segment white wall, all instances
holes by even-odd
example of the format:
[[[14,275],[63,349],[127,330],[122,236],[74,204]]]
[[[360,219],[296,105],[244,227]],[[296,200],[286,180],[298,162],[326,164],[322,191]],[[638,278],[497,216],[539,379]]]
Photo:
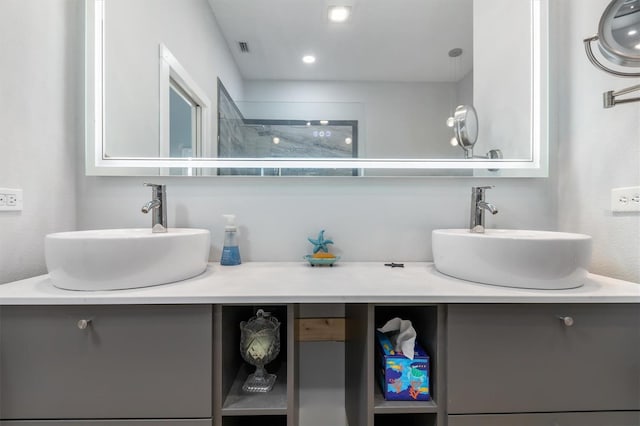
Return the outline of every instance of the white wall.
[[[47,233],[74,229],[76,216],[75,168],[82,168],[76,154],[78,132],[81,126],[83,113],[81,99],[82,46],[79,2],[75,0],[42,1],[38,0],[1,0],[0,5],[0,43],[2,47],[0,89],[0,187],[19,188],[24,189],[24,208],[22,212],[0,212],[0,284],[45,273],[44,256],[44,237]]]
[[[217,77],[221,79],[232,96],[242,97],[242,79],[215,19],[207,0],[135,0],[110,0],[105,3],[105,74],[107,83],[105,87],[105,117],[109,125],[106,130],[106,153],[111,156],[159,156],[159,44],[164,44],[199,87],[205,92],[211,102],[210,133],[212,142],[215,146],[217,131]]]
[[[639,83],[640,79],[618,78],[598,70],[587,61],[581,40],[596,33],[600,15],[610,1],[606,0],[567,0],[558,3],[559,21],[564,24],[559,42],[562,68],[558,75],[559,94],[558,99],[559,126],[558,179],[558,221],[560,230],[585,233],[593,236],[594,253],[590,271],[597,273],[640,283],[640,213],[612,213],[609,200],[611,188],[640,185],[640,103],[619,105],[611,109],[602,109],[602,93],[609,90],[617,90]]]
[[[517,139],[514,135],[530,135],[531,96],[529,83],[531,66],[530,52],[531,38],[529,34],[531,30],[531,6],[529,0],[484,0],[480,2],[474,2],[473,41],[474,45],[473,94],[474,104],[479,116],[479,136],[473,152],[479,155],[485,155],[490,149],[500,149],[505,158],[528,159],[531,155],[528,140]]]
[[[470,191],[472,185],[493,184],[497,187],[489,192],[488,198],[500,208],[500,213],[487,219],[490,227],[555,229],[553,185],[548,179],[514,179],[488,180],[464,178],[358,178],[153,178],[154,182],[167,184],[169,226],[204,227],[212,231],[212,259],[217,260],[221,251],[224,223],[222,213],[235,213],[241,230],[240,242],[243,259],[257,261],[297,261],[310,251],[307,236],[315,236],[320,229],[326,229],[328,238],[333,238],[335,251],[347,261],[403,261],[432,261],[430,232],[435,228],[468,226]],[[150,197],[150,191],[142,186],[144,178],[79,177],[78,208],[79,229],[150,226],[150,217],[140,213],[140,207]]]
[[[458,82],[456,88],[457,98],[457,105],[474,105],[473,96],[473,84],[474,74],[472,69]]]

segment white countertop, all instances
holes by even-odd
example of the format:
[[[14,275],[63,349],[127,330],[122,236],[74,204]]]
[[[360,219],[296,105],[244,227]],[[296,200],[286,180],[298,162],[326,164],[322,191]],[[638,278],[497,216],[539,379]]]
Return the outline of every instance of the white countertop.
[[[640,284],[590,274],[583,287],[565,290],[540,290],[518,289],[479,284],[448,277],[435,270],[433,263],[406,263],[404,268],[385,267],[382,262],[339,263],[332,267],[312,267],[302,262],[250,262],[237,266],[223,267],[218,264],[210,264],[205,272],[198,276],[185,281],[140,289],[89,292],[64,290],[54,287],[47,275],[0,285],[0,305],[70,305],[93,304],[183,304],[264,303],[640,303]]]

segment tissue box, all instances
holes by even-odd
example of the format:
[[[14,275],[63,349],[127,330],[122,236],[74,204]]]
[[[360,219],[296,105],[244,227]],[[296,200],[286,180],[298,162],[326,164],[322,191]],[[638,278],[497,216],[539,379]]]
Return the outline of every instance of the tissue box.
[[[376,331],[376,363],[379,380],[385,400],[401,400],[406,401],[416,400],[425,401],[430,400],[429,385],[429,357],[421,346],[416,341],[414,359],[412,360],[406,357],[400,352],[395,352],[389,338],[383,333]]]

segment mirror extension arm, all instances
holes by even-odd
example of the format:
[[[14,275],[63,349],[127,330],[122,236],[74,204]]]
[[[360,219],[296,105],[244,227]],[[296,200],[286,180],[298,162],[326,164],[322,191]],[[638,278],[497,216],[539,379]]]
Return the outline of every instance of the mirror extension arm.
[[[617,91],[608,91],[603,94],[603,104],[604,108],[611,108],[618,104],[637,102],[640,101],[640,97],[629,98],[623,99],[617,99],[618,96],[622,96],[636,91],[640,91],[640,84],[628,88]]]
[[[584,39],[585,52],[590,62],[595,66],[605,72],[622,77],[640,77],[640,73],[636,72],[634,73],[617,71],[609,68],[602,64],[595,56],[591,47],[591,43],[598,40],[598,35]],[[640,85],[636,85],[628,88],[617,91],[609,91],[603,93],[603,108],[611,108],[618,104],[628,103],[640,101],[640,97],[630,98],[620,100],[616,97],[621,96],[640,90]]]

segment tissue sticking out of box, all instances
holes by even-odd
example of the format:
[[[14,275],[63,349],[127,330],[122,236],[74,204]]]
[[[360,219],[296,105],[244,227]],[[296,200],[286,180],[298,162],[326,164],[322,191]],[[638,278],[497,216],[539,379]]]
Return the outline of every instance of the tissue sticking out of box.
[[[414,359],[414,349],[416,337],[416,332],[412,325],[411,321],[396,317],[390,320],[382,327],[377,330],[385,334],[390,333],[389,338],[394,347],[394,351],[401,352],[406,357],[412,360]]]

